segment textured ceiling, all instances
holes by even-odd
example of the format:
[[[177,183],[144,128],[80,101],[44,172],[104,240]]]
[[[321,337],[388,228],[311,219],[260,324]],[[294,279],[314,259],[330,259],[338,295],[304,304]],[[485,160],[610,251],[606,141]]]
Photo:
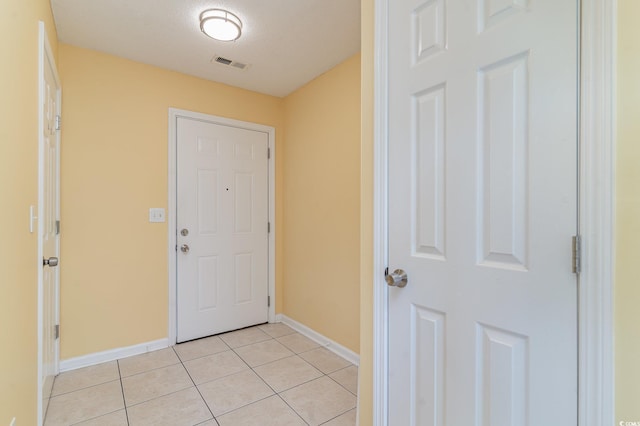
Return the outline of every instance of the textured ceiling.
[[[360,0],[106,0],[51,0],[60,42],[100,51],[129,59],[263,93],[283,97],[360,51]],[[200,32],[198,16],[206,8],[224,8],[239,16],[243,23],[243,33],[240,39],[233,42],[218,42]],[[210,62],[215,55],[250,65],[243,70]]]

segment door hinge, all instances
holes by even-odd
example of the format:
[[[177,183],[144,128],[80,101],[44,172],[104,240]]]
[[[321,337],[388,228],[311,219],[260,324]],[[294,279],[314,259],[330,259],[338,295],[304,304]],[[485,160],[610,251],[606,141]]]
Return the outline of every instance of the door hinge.
[[[55,224],[56,234],[57,235],[61,234],[60,233],[60,220],[57,220]]]
[[[576,274],[580,274],[581,270],[582,241],[580,235],[572,236],[572,272]]]
[[[268,221],[267,230],[269,234],[271,231],[270,221],[269,223]]]
[[[58,339],[60,336],[60,327],[59,325],[55,325],[54,328],[54,339]]]
[[[385,277],[389,275],[389,269],[387,266],[384,271],[384,275]]]
[[[269,295],[267,298],[267,303],[268,301],[267,306],[269,307],[271,306],[270,297]]]
[[[267,150],[267,158],[270,159],[271,157],[271,150],[269,147]]]
[[[56,115],[55,118],[55,130],[61,130],[61,117],[60,115]]]

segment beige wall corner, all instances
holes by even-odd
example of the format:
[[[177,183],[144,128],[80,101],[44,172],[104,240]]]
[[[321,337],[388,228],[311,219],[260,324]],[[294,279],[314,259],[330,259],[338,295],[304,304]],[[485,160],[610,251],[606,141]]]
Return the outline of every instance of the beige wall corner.
[[[618,0],[618,79],[617,126],[616,203],[616,255],[615,304],[616,422],[640,422],[640,345],[640,333],[638,308],[640,304],[640,289],[636,266],[640,255],[640,193],[637,188],[640,181],[640,146],[638,142],[640,135],[640,29],[636,21],[640,14],[640,3],[636,0]]]
[[[322,75],[285,98],[285,131],[286,135],[284,173],[284,314],[355,352],[359,352],[359,317],[360,165],[360,55],[358,54]]]
[[[61,186],[62,256],[65,262],[61,272],[61,325],[62,329],[61,358],[66,359],[111,349],[124,347],[167,337],[168,318],[167,223],[148,223],[148,208],[167,207],[168,108],[173,107],[276,127],[276,152],[280,148],[283,117],[282,99],[239,89],[93,51],[62,44],[59,53],[63,88],[62,177]],[[282,164],[279,158],[276,167],[276,216],[281,213]],[[282,293],[281,263],[282,238],[277,234],[277,292]],[[281,219],[277,221],[277,231],[282,229]]]
[[[0,76],[0,217],[0,221],[3,225],[2,240],[0,248],[0,339],[4,348],[0,353],[0,424],[8,425],[14,416],[18,425],[32,425],[37,423],[37,276],[37,235],[29,232],[29,205],[38,206],[38,53],[39,21],[43,20],[54,55],[57,51],[57,37],[49,2],[45,0],[5,0],[0,5]]]

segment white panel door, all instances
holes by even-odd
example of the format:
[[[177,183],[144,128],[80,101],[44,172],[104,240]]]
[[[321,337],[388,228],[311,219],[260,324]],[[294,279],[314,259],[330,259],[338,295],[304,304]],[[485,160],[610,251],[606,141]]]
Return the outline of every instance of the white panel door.
[[[577,425],[577,277],[572,273],[571,240],[576,231],[577,121],[577,1],[537,0],[389,0],[388,78],[389,98],[389,267],[407,271],[407,287],[389,287],[389,425],[508,426]]]
[[[58,337],[55,331],[58,323],[59,277],[59,269],[57,265],[60,249],[59,230],[59,138],[56,123],[56,117],[59,113],[59,96],[60,88],[56,77],[55,66],[47,51],[44,56],[43,82],[42,127],[43,135],[40,155],[41,159],[40,181],[42,196],[40,234],[43,258],[42,285],[42,340],[40,344],[42,351],[42,361],[40,382],[42,386],[42,412],[46,413],[55,375],[58,371]]]
[[[261,323],[268,321],[268,166],[268,133],[232,127],[198,120],[179,117],[177,123],[177,341],[181,342]]]

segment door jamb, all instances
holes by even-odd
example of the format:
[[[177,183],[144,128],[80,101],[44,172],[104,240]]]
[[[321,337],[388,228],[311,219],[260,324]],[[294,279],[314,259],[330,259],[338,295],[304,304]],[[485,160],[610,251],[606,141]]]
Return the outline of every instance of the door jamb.
[[[581,64],[579,151],[579,199],[580,231],[584,242],[579,298],[579,329],[578,416],[579,426],[593,426],[614,423],[613,284],[615,185],[615,76],[617,16],[616,0],[579,0],[581,20],[580,60]],[[382,272],[388,264],[387,189],[388,176],[387,161],[387,125],[388,113],[387,64],[388,0],[374,0],[374,207],[374,257],[373,262],[374,286],[373,410],[374,426],[388,425],[388,371],[387,288]]]
[[[44,307],[44,293],[43,270],[42,264],[44,251],[42,240],[44,225],[44,122],[43,108],[45,95],[45,66],[51,66],[57,88],[56,99],[56,114],[61,115],[61,83],[45,26],[44,21],[39,21],[38,26],[39,31],[38,42],[38,149],[38,196],[37,217],[33,216],[33,211],[30,221],[32,227],[34,219],[37,219],[37,255],[36,262],[38,266],[37,281],[37,337],[38,341],[37,364],[37,425],[43,424],[44,418],[42,395],[43,389],[42,377],[44,350],[42,346]],[[56,216],[59,220],[60,214],[60,132],[56,131],[57,155],[57,174],[56,178],[57,208]],[[59,314],[60,274],[58,269],[57,274],[54,307],[55,322],[59,325]],[[59,358],[60,340],[56,339],[54,345],[54,374],[59,374]],[[58,251],[60,250],[60,237],[58,237]]]
[[[232,127],[263,132],[268,135],[268,147],[270,151],[270,156],[268,160],[268,220],[271,224],[268,236],[268,294],[271,298],[271,302],[268,308],[268,320],[271,324],[276,321],[275,308],[276,295],[275,278],[275,241],[276,231],[275,208],[275,131],[274,127],[185,110],[173,108],[169,108],[168,175],[168,237],[169,311],[168,337],[170,346],[176,344],[177,338],[177,281],[176,250],[177,246],[176,225],[177,199],[176,195],[177,187],[177,167],[176,163],[177,157],[177,118],[182,117]]]

